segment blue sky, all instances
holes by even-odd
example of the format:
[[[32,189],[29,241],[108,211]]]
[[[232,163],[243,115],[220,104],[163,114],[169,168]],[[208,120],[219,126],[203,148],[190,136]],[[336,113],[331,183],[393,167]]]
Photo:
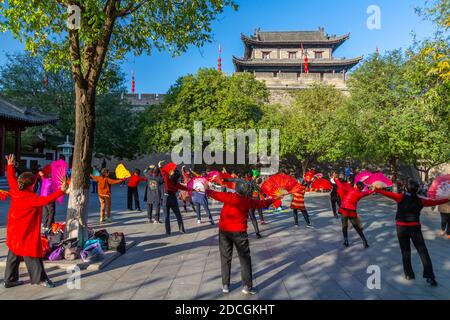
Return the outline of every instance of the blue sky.
[[[191,48],[183,55],[174,59],[165,52],[155,52],[150,56],[130,57],[121,65],[127,77],[129,90],[131,90],[131,70],[135,69],[136,93],[165,93],[180,75],[194,73],[200,68],[217,66],[217,54],[219,42],[223,48],[222,59],[223,70],[227,73],[233,73],[232,54],[239,57],[243,55],[243,47],[240,37],[240,33],[251,35],[258,26],[263,31],[315,30],[322,25],[327,33],[340,35],[350,32],[352,37],[336,51],[335,56],[348,58],[362,55],[366,56],[375,52],[377,45],[381,53],[401,47],[406,49],[412,42],[412,32],[420,39],[433,35],[434,27],[415,14],[414,8],[423,5],[424,0],[325,0],[317,1],[295,0],[235,0],[241,5],[237,13],[229,9],[213,23],[213,42],[201,48]],[[5,64],[5,53],[23,50],[24,46],[7,33],[0,35],[0,65]],[[381,30],[369,30],[365,24],[368,18],[367,9],[371,4],[381,7]]]

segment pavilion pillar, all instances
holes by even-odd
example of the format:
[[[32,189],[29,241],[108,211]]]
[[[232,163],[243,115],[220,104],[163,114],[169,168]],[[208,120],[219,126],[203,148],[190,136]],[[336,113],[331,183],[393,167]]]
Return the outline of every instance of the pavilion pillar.
[[[6,135],[6,123],[4,122],[0,122],[0,176],[5,176],[5,153]]]
[[[18,125],[14,130],[15,132],[15,151],[16,161],[19,162],[20,162],[21,156],[21,129]]]

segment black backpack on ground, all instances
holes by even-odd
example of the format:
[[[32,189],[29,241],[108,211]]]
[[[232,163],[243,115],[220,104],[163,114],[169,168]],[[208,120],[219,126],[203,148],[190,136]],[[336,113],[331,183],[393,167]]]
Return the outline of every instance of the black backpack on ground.
[[[106,229],[103,229],[96,232],[95,233],[95,238],[97,239],[101,239],[106,245],[108,244],[109,234]]]
[[[124,234],[121,232],[115,232],[111,234],[110,233],[108,240],[108,246],[110,250],[117,251],[123,255],[126,251],[126,243]]]

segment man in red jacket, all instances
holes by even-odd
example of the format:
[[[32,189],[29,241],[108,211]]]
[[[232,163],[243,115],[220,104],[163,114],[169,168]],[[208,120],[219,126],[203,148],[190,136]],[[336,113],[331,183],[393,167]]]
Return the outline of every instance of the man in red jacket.
[[[22,257],[26,265],[31,280],[31,284],[38,284],[50,288],[55,286],[49,279],[44,269],[43,260],[44,253],[42,249],[40,228],[41,230],[42,211],[42,207],[54,201],[65,193],[68,187],[65,182],[61,187],[61,189],[48,196],[37,196],[34,192],[34,188],[37,181],[36,176],[28,172],[22,173],[16,180],[16,174],[14,166],[14,155],[10,155],[6,157],[8,165],[7,168],[7,178],[10,189],[9,193],[11,197],[11,206],[8,215],[6,243],[9,249],[6,265],[4,287],[9,288],[24,284],[19,279],[19,265]]]
[[[247,197],[248,191],[248,184],[242,181],[236,183],[236,193],[231,193],[217,192],[210,190],[207,191],[208,196],[220,202],[224,203],[220,216],[219,223],[219,245],[221,257],[221,265],[223,290],[224,294],[229,292],[231,265],[233,250],[233,245],[235,246],[240,260],[242,281],[244,286],[242,292],[245,294],[256,294],[253,290],[251,258],[247,230],[248,211],[251,209],[265,208],[269,206],[275,201],[274,199],[264,200],[258,200]]]
[[[350,221],[352,225],[362,239],[364,247],[368,248],[369,246],[364,234],[362,225],[357,213],[357,204],[361,199],[374,193],[374,190],[365,192],[361,191],[364,189],[364,185],[362,182],[358,182],[355,187],[352,187],[348,184],[340,182],[339,179],[334,179],[341,193],[340,194],[342,202],[338,212],[342,215],[342,228],[344,239],[344,246],[349,247],[348,236],[348,222]]]

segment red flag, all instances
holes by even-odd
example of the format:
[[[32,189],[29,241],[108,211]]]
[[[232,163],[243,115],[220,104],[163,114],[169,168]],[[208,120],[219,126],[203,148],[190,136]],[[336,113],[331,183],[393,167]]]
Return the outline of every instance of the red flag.
[[[134,95],[135,92],[135,81],[134,74],[134,70],[132,70],[132,79],[131,86],[131,90]]]
[[[218,54],[219,52],[218,61],[218,71],[221,72],[222,62],[221,57],[222,49],[220,45],[219,46],[219,50]]]
[[[305,73],[308,74],[309,72],[309,67],[308,62],[309,62],[307,54],[306,54],[304,59],[305,69]]]

